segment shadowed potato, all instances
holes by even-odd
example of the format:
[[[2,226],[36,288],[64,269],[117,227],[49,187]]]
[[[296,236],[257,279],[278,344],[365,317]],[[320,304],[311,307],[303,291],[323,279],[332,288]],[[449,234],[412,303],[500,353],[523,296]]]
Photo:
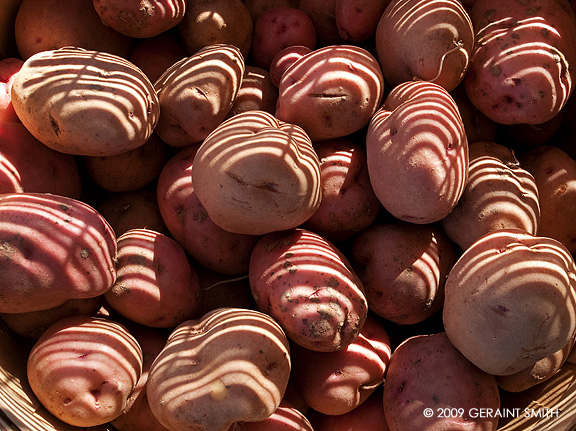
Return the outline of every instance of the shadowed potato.
[[[150,408],[159,421],[170,430],[205,431],[225,431],[236,422],[251,422],[262,421],[275,412],[283,398],[286,389],[291,368],[288,340],[280,327],[270,316],[254,310],[231,308],[220,308],[208,313],[198,320],[186,321],[173,330],[165,346],[152,365],[148,375],[147,392]]]

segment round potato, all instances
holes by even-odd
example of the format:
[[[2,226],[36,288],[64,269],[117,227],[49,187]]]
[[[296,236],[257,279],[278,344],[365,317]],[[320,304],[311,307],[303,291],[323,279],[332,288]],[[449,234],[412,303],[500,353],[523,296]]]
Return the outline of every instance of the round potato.
[[[26,127],[36,138],[49,147],[64,153],[88,156],[112,156],[134,149],[144,144],[150,137],[158,121],[159,105],[154,87],[142,71],[125,59],[109,53],[68,47],[60,49],[40,52],[27,59],[13,81],[11,92],[12,102],[15,112]]]
[[[233,104],[227,115],[227,118],[243,112],[258,110],[265,111],[274,114],[278,95],[278,88],[273,84],[269,70],[250,65],[247,65],[237,94]]]

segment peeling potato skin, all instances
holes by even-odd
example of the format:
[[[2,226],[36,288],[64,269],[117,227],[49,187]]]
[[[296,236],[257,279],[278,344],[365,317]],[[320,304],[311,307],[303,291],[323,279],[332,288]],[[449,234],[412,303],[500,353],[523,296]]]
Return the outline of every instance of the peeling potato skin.
[[[353,342],[362,328],[367,316],[367,303],[361,282],[343,254],[331,243],[316,233],[300,228],[266,234],[256,245],[251,256],[249,272],[249,281],[253,295],[259,308],[277,320],[291,340],[300,345],[311,350],[328,352],[341,349]]]
[[[288,383],[291,367],[288,339],[278,324],[269,315],[254,310],[234,308],[219,308],[206,314],[200,319],[183,322],[171,333],[164,348],[156,358],[150,369],[146,389],[150,407],[153,413],[168,430],[190,431],[226,431],[237,422],[255,422],[264,420],[276,411],[281,402]]]

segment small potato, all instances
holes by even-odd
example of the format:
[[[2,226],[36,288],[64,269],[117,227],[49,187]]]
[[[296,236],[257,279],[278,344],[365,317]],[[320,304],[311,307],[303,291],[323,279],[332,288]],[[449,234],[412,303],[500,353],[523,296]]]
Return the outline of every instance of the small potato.
[[[499,229],[514,228],[521,229],[531,234],[537,234],[540,221],[539,191],[534,177],[522,167],[511,150],[503,145],[493,142],[476,142],[469,145],[469,167],[468,178],[463,195],[451,213],[441,220],[441,225],[449,238],[465,250],[483,235]]]
[[[296,8],[284,7],[275,7],[267,10],[260,15],[259,19],[255,22],[251,50],[251,58],[255,65],[265,69],[269,69],[272,60],[277,53],[283,49],[290,46],[305,46],[312,50],[316,47],[316,32],[312,21],[306,13]]]
[[[237,94],[233,104],[227,115],[228,118],[243,112],[256,110],[265,111],[274,115],[278,94],[278,88],[273,84],[269,70],[250,65],[247,65]]]
[[[205,47],[192,56],[183,58],[167,69],[164,73],[154,84],[160,104],[160,117],[155,131],[164,142],[175,147],[182,147],[201,142],[223,121],[231,108],[237,95],[245,69],[244,60],[238,48],[232,45],[219,44]]]
[[[393,87],[415,79],[433,82],[450,91],[458,86],[466,74],[475,39],[473,26],[470,17],[459,0],[445,0],[432,2],[427,0],[397,0],[389,3],[381,16],[375,35],[376,51],[386,82]]]
[[[385,209],[398,219],[417,224],[434,223],[447,216],[458,202],[465,188],[469,164],[467,139],[462,119],[455,101],[443,87],[432,82],[412,81],[397,85],[388,95],[383,105],[369,121],[366,139],[368,169],[373,189]]]
[[[104,424],[118,417],[126,406],[130,395],[134,389],[142,372],[143,357],[140,345],[124,326],[109,320],[84,316],[75,316],[62,319],[52,325],[33,346],[27,361],[27,377],[32,390],[44,407],[58,418],[71,425],[81,427],[89,427]]]
[[[8,58],[4,58],[0,60],[0,122],[20,122],[20,121],[14,110],[11,100],[11,89],[12,83],[17,73],[25,62],[19,58],[10,57]]]
[[[331,243],[319,235],[304,229],[292,229],[267,234],[262,237],[256,245],[250,258],[249,279],[252,293],[259,308],[276,319],[291,340],[309,350],[327,352],[343,349],[355,340],[362,329],[367,317],[367,306],[362,285],[345,256]]]
[[[132,321],[147,326],[165,328],[172,328],[189,319],[196,318],[200,308],[201,296],[200,282],[183,248],[173,239],[160,233],[147,229],[131,229],[118,238],[116,260],[117,277],[113,286],[104,295],[109,305],[120,314]]]
[[[576,328],[576,268],[571,254],[561,243],[551,238],[534,236],[517,229],[504,229],[484,235],[465,251],[451,269],[445,284],[445,300],[443,310],[443,322],[446,333],[453,345],[469,360],[485,372],[499,376],[514,374],[565,347],[573,338]]]
[[[105,25],[112,28],[122,34],[134,38],[148,38],[156,36],[178,25],[183,19],[186,10],[187,0],[148,0],[145,2],[138,0],[93,0],[93,5],[101,20]]]
[[[36,311],[56,307],[71,299],[91,298],[103,294],[110,289],[116,278],[116,271],[113,260],[116,253],[116,237],[110,225],[95,209],[80,201],[66,197],[44,193],[22,193],[0,194],[0,271],[0,312],[13,313]]]
[[[204,431],[226,431],[236,423],[263,421],[275,412],[280,404],[287,386],[291,368],[288,340],[280,327],[270,316],[254,310],[231,308],[220,308],[205,315],[200,319],[183,322],[171,333],[165,346],[150,368],[147,384],[148,401],[152,412],[165,427],[171,430]]]
[[[391,358],[384,387],[383,404],[387,423],[390,431],[440,431],[448,429],[452,431],[493,431],[497,430],[498,416],[481,414],[478,412],[498,411],[500,407],[500,398],[495,377],[479,369],[469,361],[452,345],[443,331],[432,335],[417,335],[404,340],[394,351]],[[441,411],[453,411],[459,413],[452,415],[441,415]],[[425,409],[431,409],[432,415],[427,415]]]
[[[308,135],[298,126],[279,120],[271,114],[264,111],[247,111],[230,118],[222,123],[202,142],[195,156],[191,174],[195,192],[211,220],[218,226],[227,231],[240,234],[257,235],[297,227],[309,218],[319,206],[321,200],[320,163]]]
[[[279,95],[275,115],[279,120],[298,125],[304,129],[312,141],[317,141],[341,137],[354,133],[366,126],[381,103],[384,92],[384,79],[378,62],[371,53],[364,49],[353,45],[333,45],[319,48],[304,56],[289,67],[283,75],[279,84]]]
[[[36,138],[49,147],[64,153],[83,156],[112,156],[134,149],[144,144],[150,137],[158,121],[160,108],[154,87],[141,70],[123,58],[109,53],[68,47],[38,53],[27,59],[13,81],[11,92],[12,102],[15,112],[26,127]]]

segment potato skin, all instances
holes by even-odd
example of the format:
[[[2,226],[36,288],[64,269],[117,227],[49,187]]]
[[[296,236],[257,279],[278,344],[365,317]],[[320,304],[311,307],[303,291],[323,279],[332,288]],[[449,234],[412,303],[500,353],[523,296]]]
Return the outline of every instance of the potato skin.
[[[0,195],[0,269],[0,312],[25,312],[42,310],[58,306],[70,299],[97,297],[110,289],[116,278],[116,271],[113,260],[116,253],[116,236],[108,223],[93,207],[74,199],[43,193],[13,193]]]
[[[484,417],[480,413],[481,409],[495,411],[500,408],[500,398],[495,377],[479,369],[464,357],[452,344],[444,331],[430,335],[416,335],[405,340],[394,350],[389,365],[383,397],[384,410],[390,431],[399,431],[409,429],[413,431],[469,430],[480,431],[495,431],[497,427],[498,417]],[[462,416],[440,418],[437,409],[462,409]],[[429,418],[422,413],[425,408],[433,408],[433,415]]]
[[[46,409],[63,421],[74,426],[87,427],[99,425],[109,422],[121,414],[142,372],[143,357],[140,345],[125,327],[116,322],[100,318],[81,316],[75,316],[62,319],[53,324],[40,338],[32,348],[27,363],[27,374],[30,385],[37,397]]]
[[[259,308],[276,319],[292,341],[310,350],[328,352],[342,349],[354,341],[362,329],[367,316],[367,306],[362,285],[345,256],[331,243],[316,233],[299,228],[283,231],[273,232],[263,236],[256,245],[250,258],[249,279],[252,293]]]
[[[570,342],[576,329],[576,268],[572,256],[563,244],[551,238],[534,236],[518,229],[503,229],[484,235],[466,250],[452,268],[446,281],[443,321],[446,334],[457,349],[480,369],[497,376],[514,374],[561,349]]]
[[[146,389],[151,410],[160,422],[170,430],[191,431],[227,431],[235,422],[257,422],[268,418],[279,406],[287,386],[291,365],[288,340],[280,327],[270,316],[255,310],[232,308],[220,308],[208,313],[199,319],[184,322],[171,333],[165,346],[150,368]]]
[[[15,112],[26,127],[36,138],[47,146],[63,153],[86,156],[112,156],[137,148],[148,140],[158,121],[159,105],[155,90],[146,76],[133,64],[121,57],[104,52],[93,51],[72,47],[40,52],[27,59],[13,81],[11,92],[12,102]]]

